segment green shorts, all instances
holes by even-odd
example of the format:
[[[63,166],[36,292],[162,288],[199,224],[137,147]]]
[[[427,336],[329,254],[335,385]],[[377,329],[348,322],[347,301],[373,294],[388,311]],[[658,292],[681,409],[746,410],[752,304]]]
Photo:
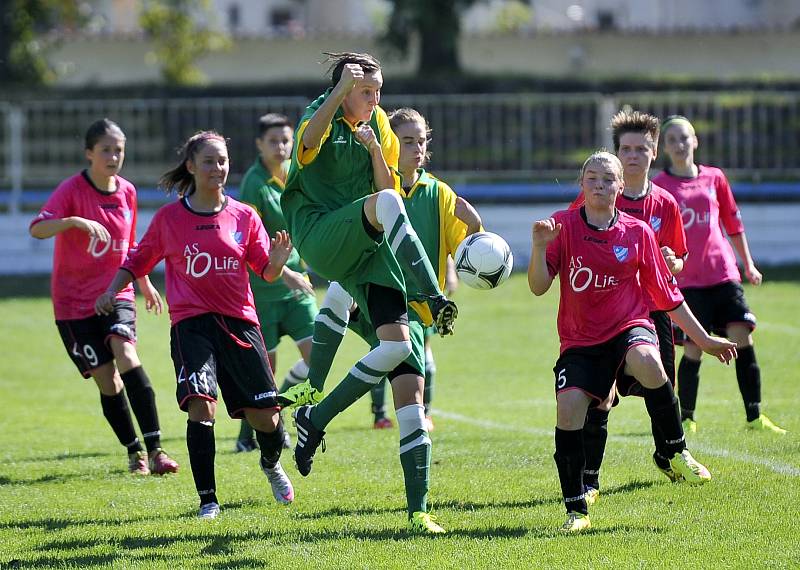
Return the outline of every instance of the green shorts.
[[[256,297],[256,307],[266,348],[269,353],[276,350],[282,336],[288,335],[296,342],[313,336],[315,318],[318,312],[316,298],[312,295],[303,294],[301,297],[260,303]]]
[[[409,329],[412,348],[412,353],[404,362],[419,372],[420,376],[424,377],[425,363],[425,348],[424,344],[425,334],[425,327],[420,318],[413,309],[409,309]],[[373,349],[378,345],[379,341],[374,330],[367,316],[363,311],[359,310],[355,315],[352,315],[348,323],[348,328],[354,332],[369,344],[370,348]]]
[[[366,307],[366,285],[372,283],[399,290],[405,294],[406,289],[403,274],[391,248],[383,236],[376,242],[364,227],[362,220],[364,203],[367,196],[331,212],[305,208],[294,219],[295,225],[292,229],[293,234],[305,236],[296,246],[305,262],[318,274],[326,279],[339,282],[354,298],[359,305]]]

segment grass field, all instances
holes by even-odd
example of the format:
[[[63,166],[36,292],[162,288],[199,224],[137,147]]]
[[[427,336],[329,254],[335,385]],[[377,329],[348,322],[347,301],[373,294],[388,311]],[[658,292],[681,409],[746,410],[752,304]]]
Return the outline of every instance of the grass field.
[[[555,331],[556,290],[541,298],[532,297],[521,275],[493,293],[460,289],[456,296],[462,310],[455,337],[434,341],[438,367],[431,495],[434,511],[449,534],[437,538],[406,536],[402,477],[397,452],[397,430],[372,431],[368,401],[361,401],[329,427],[327,453],[319,455],[309,478],[300,478],[288,453],[283,462],[295,486],[297,500],[288,508],[275,504],[254,454],[231,453],[238,426],[220,410],[217,426],[217,482],[223,513],[215,522],[195,519],[197,505],[185,445],[185,416],[177,410],[168,344],[168,318],[139,315],[140,355],[156,386],[166,447],[183,466],[176,476],[133,479],[126,473],[126,458],[102,416],[96,387],[78,376],[58,339],[48,298],[2,299],[0,394],[4,411],[0,418],[0,567],[149,567],[392,568],[682,567],[699,568],[744,567],[800,567],[800,543],[796,527],[800,489],[800,374],[800,279],[787,279],[747,289],[748,298],[761,323],[755,339],[763,375],[765,412],[791,432],[784,437],[747,433],[733,368],[704,360],[697,416],[700,431],[688,440],[694,455],[711,468],[715,480],[701,488],[671,484],[651,466],[649,424],[642,401],[628,398],[612,413],[601,500],[591,511],[594,529],[585,535],[565,537],[555,531],[564,518],[553,455],[554,404],[552,366],[558,352]],[[360,341],[348,337],[329,382],[334,383],[364,349]],[[296,349],[285,341],[279,352],[278,376],[296,359]]]

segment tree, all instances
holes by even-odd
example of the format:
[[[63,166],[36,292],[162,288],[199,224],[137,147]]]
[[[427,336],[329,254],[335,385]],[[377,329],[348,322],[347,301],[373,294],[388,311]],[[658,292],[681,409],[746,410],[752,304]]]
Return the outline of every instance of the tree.
[[[206,78],[195,62],[200,58],[212,52],[229,48],[230,41],[227,35],[198,24],[199,19],[210,20],[209,0],[149,0],[145,5],[140,15],[140,24],[155,46],[154,55],[161,67],[162,78],[168,83],[175,85],[195,85],[204,83]]]
[[[55,44],[53,37],[47,35],[55,30],[79,29],[85,22],[88,17],[76,0],[0,0],[0,84],[16,84],[39,85],[47,83],[55,79],[55,74],[46,58],[47,50]]]

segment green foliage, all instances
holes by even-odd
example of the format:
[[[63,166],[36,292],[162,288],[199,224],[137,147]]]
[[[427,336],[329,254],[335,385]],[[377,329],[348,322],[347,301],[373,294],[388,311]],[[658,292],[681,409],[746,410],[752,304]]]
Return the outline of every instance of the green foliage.
[[[8,0],[1,3],[2,11],[0,15],[0,82],[13,84],[32,85],[40,85],[52,82],[56,75],[46,59],[47,50],[54,45],[54,40],[47,34],[55,29],[78,29],[85,23],[86,17],[78,2],[71,0]]]
[[[254,454],[232,454],[239,423],[228,419],[222,405],[217,416],[217,482],[223,515],[211,523],[195,520],[197,506],[184,439],[186,416],[176,408],[167,316],[153,317],[140,306],[138,351],[156,389],[166,449],[182,464],[177,476],[132,479],[125,471],[125,455],[103,418],[94,384],[80,378],[66,354],[54,326],[49,298],[0,300],[4,323],[0,333],[4,354],[0,396],[5,408],[0,420],[0,567],[207,568],[572,568],[662,568],[680,565],[696,568],[796,568],[800,550],[793,521],[799,511],[793,500],[800,478],[797,372],[800,368],[800,330],[792,310],[800,293],[797,270],[757,288],[746,286],[746,294],[760,321],[755,340],[763,373],[765,412],[791,432],[783,438],[747,432],[733,368],[704,359],[697,414],[700,431],[688,438],[693,454],[710,467],[716,479],[700,488],[670,483],[652,467],[650,424],[640,398],[625,398],[611,414],[601,499],[591,512],[594,530],[582,536],[564,537],[555,532],[564,515],[552,456],[555,409],[552,367],[558,351],[555,324],[557,289],[538,299],[529,294],[524,275],[516,275],[498,291],[478,292],[462,286],[455,295],[461,311],[454,338],[432,340],[438,369],[435,397],[431,502],[448,535],[432,538],[407,536],[397,430],[372,431],[368,397],[329,425],[326,454],[319,453],[310,477],[300,478],[287,451],[283,462],[296,488],[296,503],[287,508],[274,503]],[[329,390],[367,347],[349,334],[329,380]],[[285,338],[278,351],[279,378],[298,357],[294,344]]]
[[[184,86],[204,84],[207,78],[196,65],[197,60],[210,53],[229,48],[230,39],[224,34],[198,22],[202,19],[209,20],[211,14],[208,0],[147,0],[140,14],[140,25],[156,47],[151,56],[160,64],[163,79],[167,84]]]

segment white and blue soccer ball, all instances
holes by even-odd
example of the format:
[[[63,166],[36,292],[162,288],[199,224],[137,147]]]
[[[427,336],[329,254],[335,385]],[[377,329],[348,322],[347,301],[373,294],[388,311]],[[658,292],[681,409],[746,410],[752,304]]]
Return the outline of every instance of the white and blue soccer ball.
[[[506,241],[499,235],[489,232],[478,232],[467,237],[459,245],[455,253],[455,267],[459,279],[472,288],[485,290],[495,288],[508,279],[513,267],[513,256],[510,248]]]

